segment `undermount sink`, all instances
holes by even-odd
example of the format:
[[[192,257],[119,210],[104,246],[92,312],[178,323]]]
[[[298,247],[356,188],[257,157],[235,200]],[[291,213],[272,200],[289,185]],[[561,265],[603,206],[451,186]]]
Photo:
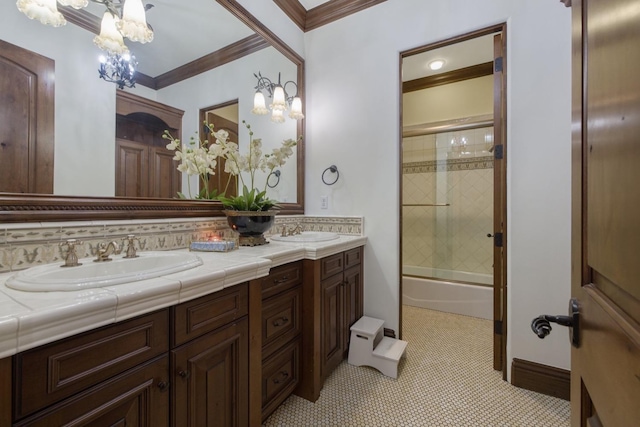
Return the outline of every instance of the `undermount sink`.
[[[191,253],[177,252],[139,252],[139,257],[128,259],[117,257],[111,261],[101,262],[93,262],[93,258],[80,259],[81,266],[61,268],[61,264],[49,264],[30,268],[19,272],[8,279],[6,283],[7,287],[17,290],[35,292],[58,291],[73,291],[110,286],[153,278],[190,269],[202,265],[202,260],[197,256]]]
[[[308,243],[328,241],[337,239],[339,236],[338,234],[329,232],[303,232],[296,235],[288,236],[284,237],[280,235],[274,235],[270,237],[271,240],[276,241],[282,242],[301,243]]]

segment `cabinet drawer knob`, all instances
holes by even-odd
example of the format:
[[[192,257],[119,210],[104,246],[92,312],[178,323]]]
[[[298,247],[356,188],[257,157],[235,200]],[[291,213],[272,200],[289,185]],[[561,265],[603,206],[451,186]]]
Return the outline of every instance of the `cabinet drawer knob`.
[[[180,370],[178,373],[179,376],[184,379],[188,379],[189,378],[191,374],[190,371]]]
[[[281,326],[285,324],[290,320],[286,317],[280,317],[272,322],[273,326],[276,327],[277,327]]]
[[[272,380],[274,384],[279,384],[284,381],[289,377],[289,373],[285,371],[282,371],[279,373],[279,377]]]
[[[159,391],[164,391],[168,389],[170,385],[170,382],[168,381],[164,381],[160,380],[162,381],[158,382],[157,387],[161,390]]]
[[[275,284],[280,284],[285,282],[289,280],[289,277],[287,276],[283,276],[282,279],[274,279],[273,282]]]

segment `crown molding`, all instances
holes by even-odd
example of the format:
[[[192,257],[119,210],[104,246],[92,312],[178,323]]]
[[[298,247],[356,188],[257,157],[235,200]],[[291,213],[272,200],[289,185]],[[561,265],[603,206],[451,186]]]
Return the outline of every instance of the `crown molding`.
[[[387,0],[331,0],[307,11],[298,0],[273,0],[294,23],[305,32],[307,32],[325,25],[383,2]]]
[[[258,34],[254,34],[230,45],[155,77],[138,72],[136,74],[136,84],[156,90],[161,89],[210,70],[270,46],[269,42]],[[59,6],[59,10],[68,21],[96,35],[100,34],[101,19],[85,10],[77,10],[67,6]]]
[[[491,75],[493,74],[493,61],[484,63],[439,74],[407,81],[402,84],[402,91],[405,93],[424,89],[436,86],[448,84],[475,78]]]
[[[220,66],[270,46],[270,43],[261,36],[256,33],[232,44],[158,76],[153,79],[155,83],[155,89],[161,89],[169,86]]]

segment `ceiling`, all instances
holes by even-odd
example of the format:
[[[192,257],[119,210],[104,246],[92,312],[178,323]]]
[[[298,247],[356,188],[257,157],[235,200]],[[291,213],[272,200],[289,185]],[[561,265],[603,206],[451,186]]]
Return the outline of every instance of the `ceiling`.
[[[403,82],[448,72],[459,69],[471,66],[493,61],[493,34],[483,36],[414,55],[403,58],[402,77]],[[434,71],[427,66],[432,60],[440,59],[445,61],[445,65],[440,70]]]
[[[174,0],[145,0],[144,3],[155,5],[146,14],[148,23],[154,28],[154,40],[146,45],[124,39],[126,44],[139,63],[138,71],[149,76],[155,77],[254,34],[255,33],[214,0],[192,0],[178,2]],[[90,2],[86,9],[90,13],[101,18],[105,10],[104,6]]]
[[[307,10],[309,10],[320,5],[328,2],[330,0],[298,0],[304,7]]]
[[[147,11],[147,19],[154,31],[154,41],[144,44],[124,40],[138,62],[138,71],[149,76],[155,77],[216,51],[254,34],[254,32],[214,0],[191,0],[187,2],[177,2],[173,0],[147,0],[153,7]],[[492,61],[493,57],[492,35],[485,36],[404,58],[403,63],[403,82],[442,73],[486,62]],[[331,1],[329,0],[298,0],[303,7],[308,10]],[[106,9],[99,4],[90,2],[86,11],[100,18]],[[428,63],[435,59],[445,59],[445,66],[436,72],[428,69]]]

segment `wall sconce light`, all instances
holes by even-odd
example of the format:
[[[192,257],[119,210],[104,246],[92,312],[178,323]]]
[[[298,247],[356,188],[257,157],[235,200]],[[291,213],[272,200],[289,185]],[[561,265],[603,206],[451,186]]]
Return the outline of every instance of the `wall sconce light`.
[[[296,120],[300,120],[304,118],[302,111],[302,103],[298,93],[297,84],[292,81],[288,81],[283,84],[281,82],[281,74],[278,75],[278,83],[273,83],[270,79],[263,77],[259,71],[258,74],[253,73],[257,80],[256,91],[254,98],[254,107],[251,113],[259,115],[267,115],[271,110],[271,121],[282,124],[285,120],[284,113],[287,109],[287,104],[290,110],[289,117]],[[267,109],[263,90],[265,90],[270,98],[272,98],[272,102]],[[290,96],[286,89],[287,85],[293,85],[295,89],[295,93]]]
[[[134,56],[130,55],[128,52],[121,55],[117,54],[109,54],[106,56],[102,55],[100,58],[99,77],[106,81],[114,83],[121,89],[125,87],[132,88],[135,86],[135,75],[137,63]]]

